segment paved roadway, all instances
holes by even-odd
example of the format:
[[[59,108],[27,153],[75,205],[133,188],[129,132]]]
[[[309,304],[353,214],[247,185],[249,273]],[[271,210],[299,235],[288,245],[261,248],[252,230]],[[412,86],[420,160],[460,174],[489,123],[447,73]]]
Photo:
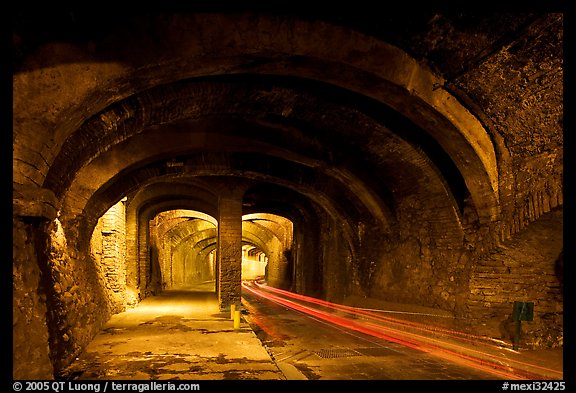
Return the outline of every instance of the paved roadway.
[[[243,297],[244,317],[251,326],[288,379],[327,380],[505,380],[510,378],[455,361],[451,361],[437,356],[432,353],[336,325],[256,295],[244,288]]]

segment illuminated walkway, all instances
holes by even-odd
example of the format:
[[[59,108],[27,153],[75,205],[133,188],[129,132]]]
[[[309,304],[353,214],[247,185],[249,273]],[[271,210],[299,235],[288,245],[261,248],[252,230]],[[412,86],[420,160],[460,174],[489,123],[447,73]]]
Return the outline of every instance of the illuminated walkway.
[[[285,378],[249,326],[242,319],[239,329],[234,330],[234,322],[230,318],[230,313],[220,313],[215,292],[190,291],[165,291],[161,295],[147,298],[135,308],[113,316],[84,352],[65,372],[62,379],[121,380],[219,380],[258,379],[276,380]]]

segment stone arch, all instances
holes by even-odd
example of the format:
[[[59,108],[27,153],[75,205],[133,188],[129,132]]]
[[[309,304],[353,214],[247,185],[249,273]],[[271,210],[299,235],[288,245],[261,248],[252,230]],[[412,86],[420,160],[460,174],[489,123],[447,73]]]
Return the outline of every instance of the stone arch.
[[[165,273],[171,272],[170,277],[165,279],[166,282],[170,281],[170,287],[175,288],[174,272],[180,265],[182,272],[181,278],[176,275],[181,286],[198,284],[200,279],[204,280],[214,272],[206,268],[197,258],[197,252],[193,252],[198,243],[208,241],[215,244],[217,235],[217,229],[215,223],[207,221],[202,218],[186,218],[185,220],[174,224],[171,228],[164,232],[162,242],[167,243],[170,247],[170,255],[165,255],[164,262],[170,266],[163,266]],[[189,274],[192,271],[198,274],[196,276]]]
[[[267,274],[267,278],[270,285],[280,287],[287,286],[286,282],[291,282],[292,280],[289,262],[286,258],[285,252],[291,248],[292,244],[287,243],[285,238],[289,235],[282,233],[286,230],[280,224],[274,225],[265,224],[262,222],[272,223],[273,218],[267,215],[259,219],[243,218],[243,233],[249,243],[256,246],[265,253],[268,258]]]
[[[444,90],[436,88],[444,82],[397,48],[365,35],[325,23],[311,23],[296,18],[278,25],[271,15],[179,15],[138,22],[138,26],[154,31],[156,37],[162,37],[163,47],[145,41],[134,42],[130,37],[124,37],[133,49],[151,45],[161,52],[162,62],[151,61],[150,55],[157,59],[160,53],[148,50],[131,52],[131,57],[113,47],[109,53],[91,54],[87,57],[94,64],[84,74],[87,80],[95,81],[74,86],[75,91],[54,100],[67,112],[73,115],[66,121],[56,115],[54,121],[59,123],[51,143],[46,143],[36,151],[45,161],[37,175],[47,175],[59,156],[68,158],[75,153],[65,147],[65,143],[82,123],[112,103],[153,86],[211,74],[248,72],[257,74],[296,75],[310,79],[319,80],[355,91],[384,103],[405,115],[432,135],[450,155],[462,173],[482,220],[494,220],[497,216],[498,188],[496,159],[490,139],[481,125],[470,113]],[[15,167],[15,182],[28,183],[23,176],[26,166],[39,160],[32,155],[33,147]],[[55,57],[52,62],[60,75],[74,74],[75,66]],[[119,116],[124,116],[121,112],[109,117],[100,117],[99,122],[112,127]],[[214,31],[214,22],[222,23],[229,18],[230,30]],[[43,181],[38,178],[36,184],[44,183],[46,188],[53,189],[52,180]],[[86,55],[86,47],[76,47],[77,56]],[[115,86],[114,95],[110,94],[107,86]],[[26,77],[33,77],[35,70],[30,70]],[[15,143],[15,150],[21,153],[19,144]],[[226,57],[215,56],[216,53],[226,53]],[[143,68],[144,64],[158,64]],[[199,37],[212,37],[205,41]],[[29,120],[35,115],[31,110]],[[54,98],[47,92],[47,99]],[[195,26],[191,30],[183,26]],[[16,126],[16,142],[19,131]]]
[[[186,209],[204,212],[212,217],[215,213],[214,198],[212,193],[196,185],[188,183],[179,183],[173,184],[169,187],[159,179],[154,179],[144,186],[132,197],[127,206],[126,220],[127,224],[127,266],[129,270],[127,276],[131,278],[127,285],[145,292],[151,279],[150,262],[148,250],[150,242],[149,221],[162,211],[181,209]],[[153,292],[159,291],[161,283],[149,288]]]
[[[357,167],[357,163],[337,152],[341,157],[331,157],[313,156],[319,154],[311,144],[308,152],[309,156],[287,151],[286,147],[273,145],[275,139],[260,141],[250,146],[249,140],[220,134],[212,135],[225,147],[228,139],[228,149],[242,146],[241,150],[252,153],[268,149],[268,155],[301,162],[306,166],[321,172],[350,189],[349,193],[361,199],[357,205],[369,211],[371,215],[389,227],[395,219],[390,211],[390,200],[382,200],[385,189],[372,190],[366,185],[384,183],[399,197],[415,191],[426,197],[426,204],[435,203],[446,217],[437,221],[441,232],[449,222],[459,227],[458,209],[450,205],[457,205],[439,171],[423,152],[410,146],[377,122],[355,112],[347,112],[365,126],[360,128],[378,143],[367,143],[361,146],[367,158],[374,160],[374,164],[381,167],[380,182],[370,179],[367,168]],[[182,149],[201,149],[212,136],[205,130],[215,123],[199,121],[190,122],[185,121],[158,132],[144,131],[132,141],[127,139],[113,148],[104,145],[104,153],[81,169],[76,179],[72,180],[65,204],[70,215],[87,209],[81,206],[87,199],[91,204],[94,198],[90,193],[104,195],[112,193],[112,200],[121,196],[117,192],[124,192],[127,187],[138,187],[137,177],[118,186],[115,194],[111,177],[116,175],[119,169],[125,166],[117,176],[126,176],[140,160],[150,161],[151,146],[155,151],[165,149],[156,159],[168,154],[184,153]],[[200,129],[202,145],[191,144],[187,131],[196,127]],[[287,132],[283,126],[277,124],[271,130],[269,123],[263,128],[257,123],[252,123],[256,128],[280,135]],[[218,97],[224,99],[233,95],[223,84]],[[232,108],[232,113],[250,114],[254,109],[249,106],[241,110]],[[215,124],[234,130],[238,127],[236,121]],[[153,168],[157,175],[171,172],[168,168]],[[228,165],[224,156],[224,163],[214,162],[212,170],[219,170],[222,165]],[[290,92],[276,91],[276,97],[290,97]],[[401,174],[394,170],[385,170],[392,167],[408,168]],[[414,174],[423,174],[428,180],[414,180]],[[345,112],[345,108],[326,106],[335,112]],[[200,91],[210,90],[207,85],[200,83]],[[59,171],[74,171],[68,164]],[[333,122],[335,128],[341,119],[336,116]],[[201,92],[197,102],[206,102]],[[72,165],[78,165],[82,158],[77,157]],[[234,101],[249,101],[249,97],[243,100],[234,96]],[[52,178],[61,178],[56,169]],[[157,100],[174,103],[173,99],[161,99]],[[230,110],[220,106],[219,112]],[[249,124],[242,120],[241,125],[245,127]],[[163,165],[168,167],[171,162],[167,160]],[[183,100],[182,105],[189,104],[189,100]],[[416,190],[413,185],[427,189]],[[357,174],[362,174],[366,179],[359,178]],[[195,86],[192,82],[192,90],[196,92]],[[126,131],[127,127],[116,125]],[[311,123],[321,121],[309,119]],[[383,152],[381,146],[388,146]],[[140,173],[136,176],[150,176]],[[436,192],[431,188],[435,183]],[[172,109],[182,115],[178,109]],[[139,128],[131,132],[138,133]],[[277,108],[279,115],[282,108]],[[358,139],[367,137],[359,135]],[[95,181],[99,176],[100,182]]]

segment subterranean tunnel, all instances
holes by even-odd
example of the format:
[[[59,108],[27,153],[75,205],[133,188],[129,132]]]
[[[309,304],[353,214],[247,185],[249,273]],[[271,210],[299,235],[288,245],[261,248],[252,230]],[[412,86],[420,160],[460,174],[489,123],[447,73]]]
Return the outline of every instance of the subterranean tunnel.
[[[50,379],[78,355],[110,317],[163,290],[208,282],[224,311],[240,299],[242,276],[265,276],[270,285],[335,302],[354,296],[451,310],[466,330],[493,337],[507,336],[514,301],[534,301],[534,321],[524,325],[526,341],[535,348],[560,347],[563,341],[563,232],[563,40],[563,14],[346,13],[323,16],[294,12],[167,12],[111,12],[93,9],[15,13],[13,43],[13,378]]]

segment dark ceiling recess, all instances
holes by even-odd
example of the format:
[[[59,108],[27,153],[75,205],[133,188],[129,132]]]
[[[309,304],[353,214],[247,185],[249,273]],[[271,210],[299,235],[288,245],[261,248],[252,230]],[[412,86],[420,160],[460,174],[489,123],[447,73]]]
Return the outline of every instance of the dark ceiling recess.
[[[234,82],[273,87],[285,87],[296,91],[309,93],[319,97],[324,101],[340,105],[355,110],[368,116],[388,129],[413,146],[423,152],[438,169],[454,197],[461,211],[468,191],[462,175],[451,158],[432,136],[400,113],[386,105],[367,96],[333,85],[319,81],[302,78],[283,76],[244,74],[230,75],[206,78],[198,78],[199,81],[204,80]],[[354,142],[345,137],[339,138],[334,134],[330,134],[328,138],[336,151],[351,153]],[[385,200],[390,203],[392,199],[387,189],[379,188],[372,178],[369,183],[372,188],[376,189]],[[367,157],[348,157],[347,161],[359,163],[365,161]],[[361,178],[363,173],[367,181],[369,177],[368,171],[360,171],[356,174]],[[304,124],[296,124],[292,119],[290,125],[297,127],[310,127]],[[285,121],[284,118],[275,118],[274,121]],[[323,130],[313,130],[317,133]]]
[[[471,14],[453,11],[440,13],[437,11],[431,12],[408,13],[404,12],[371,15],[362,13],[329,17],[323,18],[333,23],[348,27],[406,49],[409,54],[418,60],[423,60],[448,80],[452,80],[463,74],[469,69],[507,44],[517,39],[529,26],[542,17],[542,14],[489,12]]]

